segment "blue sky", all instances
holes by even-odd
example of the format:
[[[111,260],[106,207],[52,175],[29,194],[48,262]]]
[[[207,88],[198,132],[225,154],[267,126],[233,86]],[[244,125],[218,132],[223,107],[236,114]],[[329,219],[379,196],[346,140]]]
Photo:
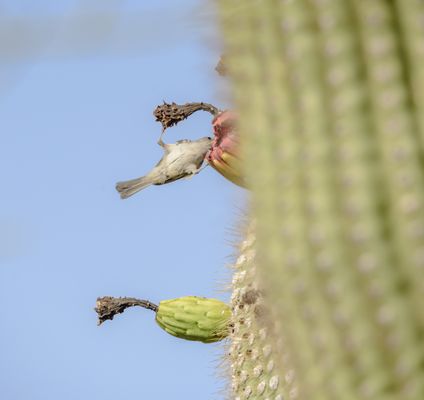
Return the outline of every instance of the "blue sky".
[[[245,193],[208,168],[192,179],[150,188],[125,201],[120,200],[114,188],[116,181],[138,177],[148,171],[161,157],[161,148],[155,144],[161,128],[152,115],[153,108],[164,100],[177,102],[206,101],[225,107],[225,85],[214,70],[220,51],[212,9],[205,9],[205,2],[191,0],[150,2],[128,1],[46,1],[2,1],[0,9],[0,117],[0,175],[3,188],[0,211],[0,398],[7,400],[128,399],[220,399],[224,381],[216,373],[225,346],[182,341],[166,334],[154,323],[154,313],[135,308],[98,328],[93,309],[97,295],[144,297],[154,302],[186,295],[196,295],[229,299],[223,291],[230,281],[227,265],[232,253],[233,228],[243,207]],[[165,142],[211,135],[210,116],[204,112],[168,131]]]

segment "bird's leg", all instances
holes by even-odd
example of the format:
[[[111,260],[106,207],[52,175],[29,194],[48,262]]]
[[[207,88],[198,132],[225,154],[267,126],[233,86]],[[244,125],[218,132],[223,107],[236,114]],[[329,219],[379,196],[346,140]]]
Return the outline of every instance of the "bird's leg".
[[[202,167],[197,168],[197,169],[194,173],[194,174],[198,174],[199,173],[204,169],[210,165],[206,162]]]
[[[195,164],[191,164],[186,168],[186,172],[187,174],[184,179],[188,179],[199,173],[205,168],[209,165],[207,164],[206,164],[202,167],[198,168]]]
[[[165,128],[164,130],[163,128],[161,134],[157,143],[162,147],[166,146],[165,145],[165,144],[162,139],[163,136],[165,132]]]
[[[198,173],[198,169],[196,165],[195,164],[191,164],[185,168],[185,172],[186,174],[184,178],[186,179],[190,179],[191,178],[196,174]]]

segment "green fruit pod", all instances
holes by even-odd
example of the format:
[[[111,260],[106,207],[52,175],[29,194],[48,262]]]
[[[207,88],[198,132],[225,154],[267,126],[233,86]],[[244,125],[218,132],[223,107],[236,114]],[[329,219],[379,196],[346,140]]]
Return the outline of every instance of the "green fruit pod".
[[[179,338],[187,340],[198,341],[205,343],[220,341],[228,335],[229,326],[231,315],[231,310],[229,306],[219,300],[193,296],[187,296],[179,298],[161,301],[156,314],[156,320],[160,327],[170,334]]]

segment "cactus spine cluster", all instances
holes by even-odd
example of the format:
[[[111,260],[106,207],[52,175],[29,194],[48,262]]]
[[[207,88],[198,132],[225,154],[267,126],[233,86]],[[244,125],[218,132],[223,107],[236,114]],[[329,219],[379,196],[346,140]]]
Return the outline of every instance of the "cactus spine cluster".
[[[280,378],[278,365],[284,362],[277,358],[275,348],[278,344],[272,342],[270,335],[273,328],[268,311],[264,305],[261,287],[258,281],[255,260],[255,236],[252,229],[240,246],[240,254],[235,263],[232,284],[232,295],[231,299],[232,317],[229,354],[231,371],[232,391],[237,399],[251,398],[281,400],[288,397],[289,393],[295,393],[296,389],[292,370],[288,370],[285,376]]]
[[[424,394],[424,218],[424,2],[420,0],[219,0],[218,6],[235,104],[239,112],[247,186],[252,190],[251,212],[255,219],[254,263],[250,262],[244,246],[240,271],[236,272],[233,297],[234,319],[231,354],[234,398],[271,399],[344,400],[358,399],[423,400]],[[253,305],[245,306],[240,297],[252,284],[261,294],[266,316],[260,322],[252,313]],[[272,368],[266,368],[264,356],[273,359]],[[243,304],[241,312],[246,314],[241,325],[238,304]],[[264,347],[273,351],[265,356]],[[253,361],[246,354],[258,356]]]

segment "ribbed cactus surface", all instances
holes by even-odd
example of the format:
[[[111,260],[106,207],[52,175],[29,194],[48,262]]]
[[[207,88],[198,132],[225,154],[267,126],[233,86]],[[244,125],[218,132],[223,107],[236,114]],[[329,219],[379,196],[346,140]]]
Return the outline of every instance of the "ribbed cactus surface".
[[[280,377],[279,370],[275,363],[284,361],[276,359],[276,344],[270,340],[270,332],[273,328],[268,310],[264,305],[263,294],[255,266],[254,233],[250,232],[240,246],[240,254],[234,266],[231,303],[232,309],[232,328],[230,332],[230,339],[231,343],[229,353],[231,369],[232,393],[235,399],[239,400],[260,398],[272,400],[281,400],[292,391],[294,393],[295,389],[293,371],[288,371],[284,377]]]
[[[315,400],[374,399],[423,400],[424,394],[424,214],[424,0],[218,0],[220,17],[235,105],[238,110],[247,185],[251,190],[251,212],[255,220],[255,240],[247,238],[255,257],[243,254],[234,280],[233,311],[235,322],[231,358],[233,367],[234,397],[255,399],[292,398]],[[258,304],[245,306],[244,296],[248,287],[265,294],[258,296],[266,315],[259,319],[254,314]],[[264,347],[271,349],[272,369],[265,365]],[[255,362],[246,362],[246,352],[259,356]],[[270,387],[271,377],[278,385],[273,393]]]

